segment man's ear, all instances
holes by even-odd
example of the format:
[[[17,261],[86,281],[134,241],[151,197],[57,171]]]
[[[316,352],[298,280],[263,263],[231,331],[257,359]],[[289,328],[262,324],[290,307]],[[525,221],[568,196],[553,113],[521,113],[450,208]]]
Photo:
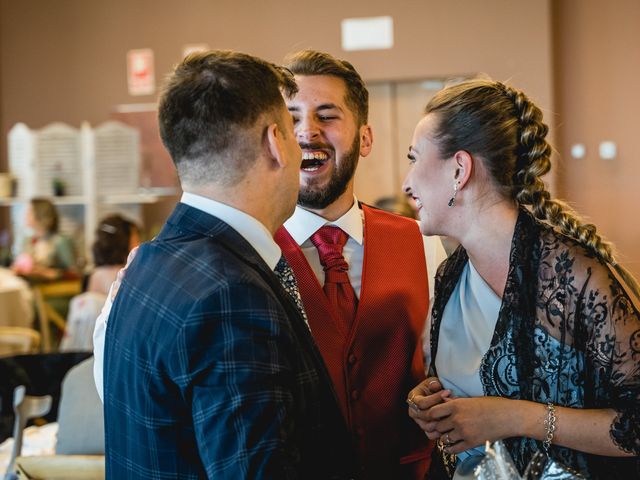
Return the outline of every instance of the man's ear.
[[[277,123],[273,123],[268,125],[266,129],[266,145],[270,160],[271,159],[281,167],[285,165],[286,161],[286,157],[283,153],[283,133],[280,129]]]
[[[473,157],[468,151],[460,150],[454,154],[454,166],[455,170],[454,175],[454,180],[458,182],[460,190],[464,187],[470,179],[474,166],[475,159]]]
[[[373,133],[370,125],[364,125],[359,128],[360,142],[360,156],[365,157],[369,154],[372,148],[373,138]]]

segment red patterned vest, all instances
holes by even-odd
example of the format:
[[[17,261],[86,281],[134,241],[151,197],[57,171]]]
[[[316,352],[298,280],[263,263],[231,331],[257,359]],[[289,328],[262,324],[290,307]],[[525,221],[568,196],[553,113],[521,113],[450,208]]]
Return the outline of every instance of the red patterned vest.
[[[355,319],[349,332],[342,329],[317,279],[297,243],[283,227],[276,233],[275,238],[295,273],[311,329],[332,378],[340,405],[352,433],[364,467],[364,479],[422,479],[428,465],[427,437],[407,415],[406,394],[425,377],[421,338],[428,310],[429,291],[422,236],[415,221],[362,205],[364,216],[364,255],[360,298]]]

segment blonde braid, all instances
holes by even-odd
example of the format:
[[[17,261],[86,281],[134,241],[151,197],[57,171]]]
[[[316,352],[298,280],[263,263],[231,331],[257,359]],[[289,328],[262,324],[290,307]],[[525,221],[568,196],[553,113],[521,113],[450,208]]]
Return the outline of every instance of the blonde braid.
[[[545,221],[589,248],[599,257],[610,264],[615,265],[611,244],[606,242],[597,232],[594,224],[584,224],[574,210],[565,203],[556,199],[552,199],[541,177],[549,171],[551,166],[550,157],[552,149],[545,139],[549,129],[542,121],[542,112],[521,92],[497,82],[498,87],[513,103],[518,121],[518,142],[516,166],[513,181],[514,195],[519,204],[531,206],[533,214],[539,219]]]

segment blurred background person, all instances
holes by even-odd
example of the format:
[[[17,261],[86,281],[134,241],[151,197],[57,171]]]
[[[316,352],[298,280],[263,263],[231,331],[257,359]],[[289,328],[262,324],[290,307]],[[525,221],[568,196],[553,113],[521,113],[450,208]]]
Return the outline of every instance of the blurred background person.
[[[64,277],[75,277],[77,273],[77,260],[74,246],[70,239],[59,233],[59,216],[55,205],[46,198],[33,198],[26,210],[25,225],[28,232],[22,251],[16,258],[11,268],[15,273],[33,279],[52,280]]]
[[[374,206],[380,209],[403,216],[408,218],[417,219],[416,212],[414,208],[409,202],[407,197],[403,195],[393,195],[395,196],[380,197],[374,204]]]
[[[111,283],[115,280],[118,270],[125,265],[129,251],[140,243],[140,230],[135,223],[120,215],[116,214],[105,217],[96,229],[94,242],[92,246],[92,251],[94,268],[87,279],[86,291],[100,293],[104,295],[108,293]]]
[[[69,307],[65,332],[60,345],[60,351],[90,351],[94,348],[92,339],[95,322],[106,299],[111,283],[115,280],[117,273],[125,264],[129,251],[140,243],[139,228],[135,223],[120,215],[115,214],[106,217],[98,224],[92,249],[94,268],[87,278],[85,292],[72,298]]]

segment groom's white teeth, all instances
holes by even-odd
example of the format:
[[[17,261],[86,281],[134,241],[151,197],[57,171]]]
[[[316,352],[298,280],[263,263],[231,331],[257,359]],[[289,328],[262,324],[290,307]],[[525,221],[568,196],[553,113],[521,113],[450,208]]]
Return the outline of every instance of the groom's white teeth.
[[[305,160],[325,160],[329,157],[326,153],[322,152],[303,152],[302,155],[302,159]]]

